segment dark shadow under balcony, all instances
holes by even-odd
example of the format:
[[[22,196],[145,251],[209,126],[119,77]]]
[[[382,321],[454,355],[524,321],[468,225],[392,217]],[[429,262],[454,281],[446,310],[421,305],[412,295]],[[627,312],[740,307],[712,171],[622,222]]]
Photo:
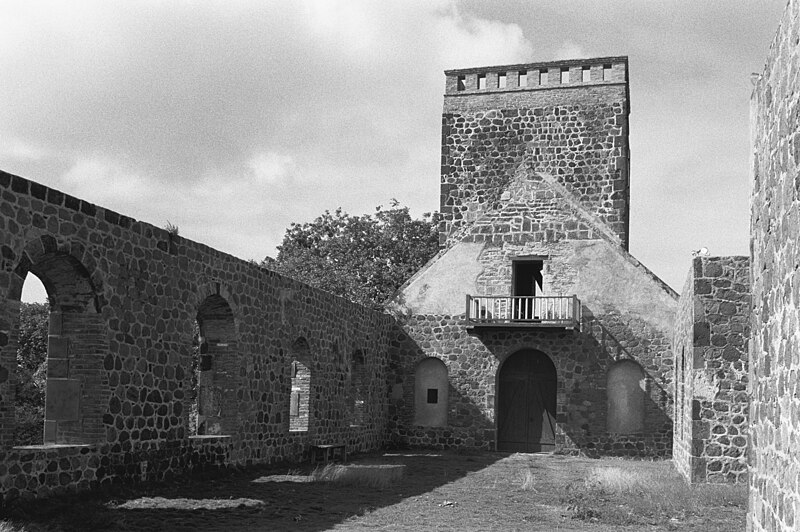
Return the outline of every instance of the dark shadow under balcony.
[[[467,295],[466,302],[466,319],[468,328],[548,328],[579,329],[581,321],[581,304],[576,296],[477,296]]]

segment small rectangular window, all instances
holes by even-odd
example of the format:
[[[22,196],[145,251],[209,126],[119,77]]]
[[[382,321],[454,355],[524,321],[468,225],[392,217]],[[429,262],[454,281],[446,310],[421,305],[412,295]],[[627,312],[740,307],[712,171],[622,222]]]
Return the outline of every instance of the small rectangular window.
[[[436,388],[428,388],[427,391],[427,403],[430,404],[437,404],[438,402],[438,389]]]
[[[527,72],[528,71],[520,71],[518,74],[518,86],[521,87],[525,87],[528,85]]]
[[[463,91],[466,89],[466,85],[465,80],[466,82],[465,76],[461,75],[457,77],[457,90],[459,91]]]
[[[586,66],[585,66],[583,67],[582,68],[582,82],[586,83],[590,81],[591,77],[591,72],[590,67]]]
[[[611,79],[612,69],[612,65],[608,64],[610,65],[603,65],[603,80],[606,81],[610,81]]]
[[[483,90],[487,88],[486,85],[486,75],[484,74],[478,74],[477,79],[477,83],[478,87],[477,87],[479,90]]]
[[[506,78],[506,74],[504,73],[500,73],[499,75],[498,73],[498,78],[497,87],[500,88],[506,88],[507,81]]]
[[[570,81],[570,75],[569,68],[563,67],[561,69],[560,76],[560,80],[561,84],[568,84]]]
[[[541,69],[539,72],[539,84],[542,85],[546,85],[548,82],[548,71],[545,69]]]

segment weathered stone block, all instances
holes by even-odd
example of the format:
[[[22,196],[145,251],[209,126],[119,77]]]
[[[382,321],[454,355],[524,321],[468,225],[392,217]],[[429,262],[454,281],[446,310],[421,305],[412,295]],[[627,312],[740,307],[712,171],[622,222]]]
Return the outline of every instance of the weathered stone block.
[[[74,421],[80,419],[80,398],[81,386],[80,381],[72,379],[47,378],[47,389],[45,405],[45,419],[59,421]]]
[[[65,358],[57,358],[47,357],[47,379],[65,379],[69,377],[69,360]]]

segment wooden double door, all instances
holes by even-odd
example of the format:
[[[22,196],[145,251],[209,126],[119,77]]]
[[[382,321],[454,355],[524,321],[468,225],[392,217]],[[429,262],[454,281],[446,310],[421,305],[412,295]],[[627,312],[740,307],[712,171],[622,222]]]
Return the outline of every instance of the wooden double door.
[[[549,357],[542,352],[531,349],[525,349],[517,352],[510,356],[501,367],[498,382],[499,389],[497,415],[497,449],[501,451],[522,452],[534,452],[551,451],[555,449],[556,403],[557,380],[555,367]]]

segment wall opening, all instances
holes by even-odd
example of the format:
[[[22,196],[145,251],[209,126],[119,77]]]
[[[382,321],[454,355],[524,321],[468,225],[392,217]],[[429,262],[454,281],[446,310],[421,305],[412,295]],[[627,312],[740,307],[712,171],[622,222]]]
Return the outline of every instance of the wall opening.
[[[512,295],[517,296],[535,297],[544,295],[543,288],[543,260],[513,260],[512,265]],[[532,299],[523,299],[518,297],[513,300],[512,309],[513,319],[526,320],[541,318],[542,306]]]
[[[47,294],[50,312],[47,317],[47,350],[45,369],[37,371],[39,379],[44,379],[44,417],[41,440],[36,436],[32,441],[45,444],[85,444],[105,441],[106,433],[103,415],[107,412],[110,394],[104,360],[108,350],[108,337],[106,325],[98,311],[97,290],[86,267],[76,257],[60,250],[56,240],[49,236],[43,236],[37,242],[32,242],[14,272],[16,276],[9,293],[9,300],[20,301],[25,280],[31,274],[40,280]],[[19,325],[12,333],[15,347],[19,347]],[[22,374],[18,373],[15,379],[21,384]],[[18,324],[19,315],[13,319]]]
[[[309,430],[311,413],[311,393],[312,367],[310,347],[306,339],[300,336],[291,347],[290,383],[289,428],[290,432],[304,432]]]
[[[466,77],[463,75],[459,75],[457,78],[457,89],[458,91],[462,91],[466,90]]]
[[[528,76],[527,71],[520,71],[518,74],[518,86],[521,87],[527,87],[528,83]]]
[[[548,82],[548,72],[546,69],[542,69],[540,70],[539,71],[539,85],[546,85]]]
[[[239,387],[239,374],[236,331],[232,309],[223,296],[211,295],[205,299],[198,309],[197,318],[199,333],[199,358],[196,371],[197,377],[196,408],[197,414],[196,435],[211,435],[232,434],[238,430],[237,418],[238,414],[237,394]]]
[[[612,65],[608,64],[604,64],[606,65],[603,65],[603,80],[606,81],[610,81],[612,76]]]
[[[582,82],[586,83],[590,81],[591,79],[591,72],[590,68],[591,67],[585,66],[583,67],[582,68]]]
[[[562,67],[560,73],[560,80],[561,84],[568,84],[570,81],[570,73],[569,68],[565,67]]]
[[[483,90],[487,88],[486,75],[487,74],[478,74],[477,77],[477,87],[479,90]]]
[[[359,426],[365,424],[367,420],[368,396],[368,386],[369,378],[367,373],[365,353],[361,350],[357,350],[352,353],[350,364],[350,382],[348,398],[348,411],[351,426]]]
[[[415,397],[414,424],[419,426],[438,427],[447,426],[447,415],[449,386],[448,371],[446,365],[438,358],[431,357],[423,360],[417,365],[415,372]]]
[[[641,432],[644,428],[646,383],[645,374],[639,364],[630,360],[623,360],[612,365],[607,374],[607,431],[613,433],[626,434]]]
[[[44,415],[47,369],[47,355],[50,308],[46,290],[38,277],[30,272],[26,277],[23,287],[20,305],[16,358],[16,386],[15,393],[16,401],[14,407],[15,427],[12,444],[18,446],[43,444]]]
[[[535,452],[555,450],[556,419],[557,407],[557,375],[555,366],[550,358],[543,352],[532,349],[523,349],[509,356],[503,363],[498,373],[497,426],[497,450],[516,452]]]
[[[500,88],[506,88],[507,82],[507,80],[506,73],[500,73],[499,75],[498,73],[497,83],[497,87]]]

